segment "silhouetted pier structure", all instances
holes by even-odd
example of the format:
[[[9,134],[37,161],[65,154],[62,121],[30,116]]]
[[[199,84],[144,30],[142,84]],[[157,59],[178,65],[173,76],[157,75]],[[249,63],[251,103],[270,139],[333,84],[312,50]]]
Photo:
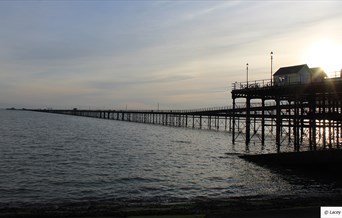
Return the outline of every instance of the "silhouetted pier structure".
[[[281,152],[281,145],[285,144],[294,146],[292,151],[331,149],[340,148],[341,144],[342,122],[342,78],[332,78],[317,82],[312,82],[307,84],[293,83],[284,85],[278,84],[273,84],[269,81],[264,80],[258,81],[239,83],[233,83],[232,92],[233,107],[225,107],[209,108],[193,110],[78,110],[80,109],[66,110],[42,109],[33,111],[54,113],[97,118],[163,125],[168,126],[204,129],[213,130],[226,131],[232,133],[232,143],[235,144],[237,140],[244,140],[246,147],[246,151],[249,151],[250,142],[259,143],[264,146],[266,137],[273,139],[275,142],[277,151]],[[238,102],[237,99],[242,99],[242,102]]]
[[[42,109],[34,110],[35,111],[62,114],[89,117],[123,121],[136,122],[140,123],[164,125],[167,126],[180,127],[204,129],[211,129],[228,131],[232,129],[231,122],[232,124],[231,108],[227,107],[215,107],[211,108],[207,108],[191,110],[81,110],[77,109],[69,110]]]
[[[308,145],[309,150],[340,148],[341,143],[342,99],[342,78],[332,78],[317,82],[313,82],[305,84],[297,83],[282,85],[275,85],[265,81],[256,81],[247,83],[233,83],[232,96],[233,103],[232,112],[232,140],[233,145],[240,132],[235,130],[244,128],[246,149],[253,137],[258,136],[264,146],[266,133],[274,135],[278,153],[281,151],[281,146],[284,141],[294,145],[294,151],[300,151],[300,146],[304,144]],[[240,98],[244,99],[244,110],[236,110],[238,104],[235,100]],[[252,107],[253,101],[261,105],[258,108]],[[272,107],[265,105],[271,102],[275,105]]]

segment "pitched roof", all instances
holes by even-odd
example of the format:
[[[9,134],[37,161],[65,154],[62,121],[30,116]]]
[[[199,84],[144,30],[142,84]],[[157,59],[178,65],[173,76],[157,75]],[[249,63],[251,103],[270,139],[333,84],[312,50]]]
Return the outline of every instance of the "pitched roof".
[[[273,75],[279,76],[289,74],[293,74],[298,73],[301,69],[306,67],[307,68],[309,67],[305,64],[302,65],[300,65],[285,67],[279,68]]]
[[[310,68],[311,73],[312,77],[321,77],[319,76],[323,77],[327,77],[327,75],[322,68],[318,67],[314,67],[316,68]]]

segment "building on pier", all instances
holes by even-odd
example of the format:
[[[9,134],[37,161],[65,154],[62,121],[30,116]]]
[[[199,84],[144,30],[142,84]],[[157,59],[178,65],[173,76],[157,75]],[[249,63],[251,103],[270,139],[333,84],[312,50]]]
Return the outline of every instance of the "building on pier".
[[[273,75],[274,86],[275,85],[280,86],[284,85],[297,84],[306,84],[314,82],[322,82],[327,76],[327,74],[322,69],[318,67],[314,68],[309,68],[308,65],[304,64],[302,65],[291,66],[279,68]]]

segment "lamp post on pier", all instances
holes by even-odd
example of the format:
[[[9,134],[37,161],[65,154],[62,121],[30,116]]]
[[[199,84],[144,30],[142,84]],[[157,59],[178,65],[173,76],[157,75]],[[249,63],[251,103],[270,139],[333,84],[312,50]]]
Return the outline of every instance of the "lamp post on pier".
[[[246,67],[246,75],[247,83],[247,87],[245,88],[248,88],[248,68],[249,64],[247,62]]]
[[[272,70],[273,66],[273,53],[272,50],[270,54],[271,56],[271,87],[273,83],[272,84],[273,76],[273,71],[272,73],[273,69]]]

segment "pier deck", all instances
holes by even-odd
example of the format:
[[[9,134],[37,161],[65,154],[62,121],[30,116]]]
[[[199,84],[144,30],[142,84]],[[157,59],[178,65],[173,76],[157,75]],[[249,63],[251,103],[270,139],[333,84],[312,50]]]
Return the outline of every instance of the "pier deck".
[[[319,82],[307,84],[294,84],[281,86],[271,85],[265,81],[259,82],[239,83],[241,84],[233,83],[232,93],[233,107],[221,107],[190,110],[81,110],[77,109],[69,110],[43,109],[37,109],[32,111],[46,112],[79,116],[135,122],[169,126],[191,128],[205,129],[231,132],[233,145],[238,140],[244,140],[246,147],[246,151],[248,151],[251,140],[258,143],[265,144],[265,137],[274,137],[277,148],[277,152],[281,152],[281,145],[285,143],[292,144],[294,151],[300,151],[301,145],[307,145],[310,150],[332,149],[339,148],[342,142],[341,134],[342,130],[342,78],[332,78]],[[237,99],[242,99],[242,102],[238,102]]]

